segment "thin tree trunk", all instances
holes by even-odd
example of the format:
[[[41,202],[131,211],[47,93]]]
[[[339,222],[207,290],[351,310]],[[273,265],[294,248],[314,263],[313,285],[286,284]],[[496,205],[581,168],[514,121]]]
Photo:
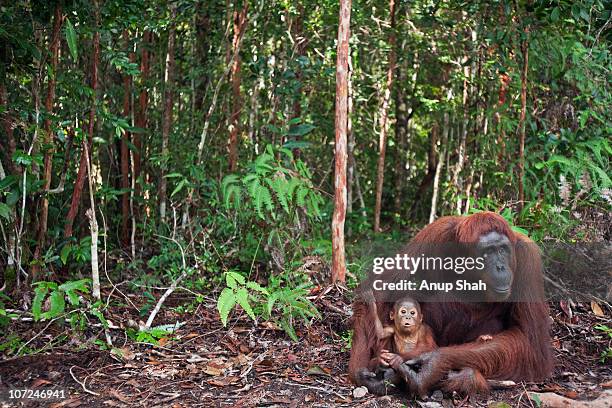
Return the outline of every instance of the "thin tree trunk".
[[[303,0],[298,0],[296,6],[297,15],[293,21],[292,28],[293,38],[295,42],[295,54],[299,57],[304,55],[307,41],[303,33],[303,21],[305,12]],[[294,119],[301,118],[302,114],[302,108],[301,104],[302,94],[302,87],[303,73],[301,68],[296,70],[296,82],[299,84],[295,92],[293,104],[293,112],[292,116]],[[299,158],[301,154],[300,148],[294,148],[293,153],[295,158]],[[293,140],[299,141],[301,137],[296,135]],[[350,200],[348,205],[350,206]]]
[[[351,9],[351,0],[340,0],[337,52],[336,79],[335,124],[335,189],[334,210],[332,220],[332,269],[331,278],[332,282],[344,282],[346,278],[346,272],[344,238],[344,228],[346,213],[346,200],[347,196],[346,185],[346,177],[348,109],[348,67]]]
[[[100,48],[100,38],[99,29],[98,13],[96,10],[96,27],[93,39],[93,51],[92,62],[91,79],[92,97],[89,115],[88,132],[87,149],[82,149],[77,177],[75,183],[70,206],[64,230],[64,238],[72,237],[74,220],[78,212],[79,207],[86,174],[86,167],[88,158],[87,155],[91,150],[94,130],[95,126],[96,106],[96,93],[98,85],[98,71]],[[97,0],[94,3],[97,11]]]
[[[196,34],[196,42],[195,40],[196,51],[195,60],[200,69],[204,67],[208,64],[208,56],[210,47],[211,31],[211,23],[209,6],[209,2],[202,2],[198,1],[196,5],[195,22]],[[206,88],[209,83],[209,75],[201,75],[195,87],[195,111],[200,111],[202,110]]]
[[[121,137],[120,163],[121,169],[121,189],[123,190],[121,202],[122,213],[121,240],[122,245],[125,249],[129,244],[129,221],[130,215],[129,194],[127,190],[130,188],[129,173],[129,155],[128,142],[130,135],[129,131],[124,131]],[[131,111],[130,107],[131,97],[131,77],[126,74],[123,79],[124,94],[123,101],[123,114],[127,121],[130,122]],[[124,36],[126,43],[126,49],[129,49],[129,39],[127,30],[124,30]],[[134,54],[130,51],[130,61],[134,63]]]
[[[353,209],[353,200],[355,168],[355,159],[354,155],[355,139],[352,129],[353,96],[352,77],[352,63],[350,53],[348,59],[348,67],[349,67],[347,83],[348,92],[347,111],[347,129],[348,151],[347,153],[348,157],[347,192],[347,213],[352,213]]]
[[[141,131],[147,128],[147,116],[148,94],[146,83],[149,72],[149,52],[148,47],[151,41],[151,33],[148,31],[144,31],[141,47],[141,56],[140,69],[141,87],[139,97],[139,107],[136,119],[136,127],[142,130],[132,133],[132,142],[134,146],[133,159],[134,165],[133,178],[137,180],[141,177],[142,147],[143,149]],[[140,182],[138,181],[135,185],[136,190],[134,194],[138,197],[140,194]]]
[[[393,75],[396,63],[396,44],[395,21],[395,0],[390,0],[390,30],[389,41],[390,49],[386,82],[381,108],[380,119],[379,156],[377,168],[377,177],[376,198],[374,216],[374,232],[380,232],[380,219],[382,203],[382,193],[384,178],[385,154],[386,150],[388,126],[388,115],[393,79]]]
[[[242,109],[242,100],[240,91],[241,83],[241,60],[239,52],[234,52],[231,71],[232,91],[233,104],[232,105],[232,112],[230,122],[229,155],[229,171],[233,172],[237,169],[238,155],[238,149],[240,129],[240,117]],[[244,0],[242,11],[234,10],[233,23],[234,34],[232,43],[232,47],[234,51],[238,50],[240,41],[242,36],[243,28],[246,24],[248,7],[248,1]]]
[[[171,19],[168,35],[167,49],[164,76],[164,107],[162,121],[162,145],[161,149],[162,161],[159,191],[159,200],[160,222],[164,222],[166,217],[167,195],[167,181],[165,177],[167,168],[167,161],[169,157],[169,138],[172,125],[173,105],[173,82],[175,59],[174,53],[175,51],[175,35],[176,3],[170,3]]]
[[[53,28],[50,47],[51,59],[51,68],[48,83],[47,97],[45,102],[46,116],[44,123],[43,135],[46,150],[44,155],[43,188],[45,192],[42,198],[40,217],[38,221],[37,244],[35,249],[33,258],[38,261],[45,245],[48,222],[48,218],[49,200],[46,192],[50,189],[51,185],[53,157],[53,139],[51,125],[51,116],[53,113],[53,107],[55,95],[56,82],[58,61],[59,57],[60,33],[61,27],[63,21],[62,10],[62,3],[58,2],[55,7]],[[32,268],[32,281],[36,281],[40,270],[40,263],[36,262]]]
[[[100,285],[98,261],[98,252],[97,248],[98,236],[98,227],[96,215],[94,195],[95,185],[93,179],[92,168],[89,157],[87,142],[83,141],[83,149],[85,153],[87,171],[89,184],[90,208],[86,211],[86,215],[89,220],[90,225],[91,243],[91,259],[92,281],[92,294],[96,300],[101,300],[100,291]]]
[[[526,27],[524,33],[525,37],[521,44],[521,51],[523,59],[523,64],[521,72],[521,109],[518,127],[519,131],[519,208],[521,211],[524,206],[525,197],[524,192],[524,171],[525,163],[524,150],[526,131],[526,105],[527,83],[528,59],[528,39],[529,31]]]
[[[396,92],[395,103],[395,136],[396,140],[394,178],[395,176],[395,187],[394,208],[396,213],[400,214],[403,195],[405,172],[405,163],[408,133],[408,125],[409,121],[408,108],[408,96],[404,86],[399,86]],[[398,84],[404,84],[406,76],[406,66],[403,64],[397,68],[397,80]]]
[[[16,151],[16,142],[14,138],[14,119],[10,111],[8,104],[8,97],[5,83],[0,80],[0,106],[4,107],[4,111],[0,116],[0,121],[2,125],[6,139],[0,143],[0,151],[4,154],[5,160],[5,166],[10,174],[19,174],[20,170],[14,163],[12,159]]]
[[[439,183],[442,170],[444,164],[447,147],[448,138],[449,130],[449,116],[448,112],[444,112],[444,118],[442,136],[442,140],[440,146],[441,150],[438,157],[433,184],[433,189],[431,205],[431,209],[429,217],[429,223],[431,223],[435,220],[436,216],[437,206],[437,202],[439,194]]]

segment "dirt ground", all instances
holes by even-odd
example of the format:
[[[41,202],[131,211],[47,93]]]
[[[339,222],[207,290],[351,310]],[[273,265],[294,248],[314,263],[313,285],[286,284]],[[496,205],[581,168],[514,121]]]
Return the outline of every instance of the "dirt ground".
[[[456,395],[433,394],[425,401],[416,401],[400,395],[378,397],[370,395],[356,396],[346,374],[349,355],[347,348],[350,308],[348,297],[330,292],[313,300],[325,318],[308,328],[302,327],[298,331],[301,343],[293,343],[275,324],[263,323],[254,326],[245,315],[233,320],[234,324],[226,329],[221,326],[212,300],[201,305],[191,314],[178,315],[168,306],[159,317],[159,321],[168,322],[179,320],[186,322],[171,337],[163,338],[158,346],[116,340],[113,351],[102,351],[90,343],[68,342],[69,346],[44,353],[0,362],[0,384],[4,388],[65,389],[67,399],[51,401],[0,402],[4,406],[100,407],[125,406],[170,407],[193,407],[310,406],[317,407],[340,406],[380,407],[501,407],[512,406],[535,407],[539,404],[528,396],[533,392],[553,392],[576,401],[591,400],[612,387],[612,366],[610,360],[602,363],[601,354],[611,341],[593,326],[600,324],[611,326],[610,310],[585,303],[562,302],[550,305],[553,321],[553,345],[556,357],[554,376],[544,383],[521,383],[504,390],[494,390],[489,396],[464,399]],[[61,334],[64,329],[51,326],[36,340],[45,343]],[[118,322],[137,317],[125,310],[111,320]],[[181,303],[185,300],[177,297],[168,300],[168,305]]]

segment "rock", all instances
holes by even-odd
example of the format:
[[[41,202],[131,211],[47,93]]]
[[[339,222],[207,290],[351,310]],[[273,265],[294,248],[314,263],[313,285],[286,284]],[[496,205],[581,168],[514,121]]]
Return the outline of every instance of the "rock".
[[[444,396],[443,395],[442,391],[438,390],[435,390],[431,396],[431,400],[440,402],[442,401]]]
[[[368,394],[368,390],[365,386],[361,386],[356,388],[353,390],[353,397],[357,399],[358,399],[362,398]]]
[[[440,402],[430,401],[424,402],[418,401],[419,406],[423,408],[443,408],[442,404],[438,403]]]

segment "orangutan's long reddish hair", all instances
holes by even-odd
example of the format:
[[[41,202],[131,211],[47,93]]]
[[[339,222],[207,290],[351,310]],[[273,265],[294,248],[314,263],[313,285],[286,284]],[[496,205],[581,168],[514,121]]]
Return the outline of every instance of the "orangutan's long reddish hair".
[[[503,302],[479,304],[455,302],[422,303],[424,320],[433,330],[436,342],[442,347],[439,351],[443,357],[433,376],[437,384],[446,379],[445,387],[469,392],[474,381],[482,386],[482,376],[488,379],[531,381],[545,378],[550,375],[552,368],[548,308],[543,295],[543,278],[541,257],[538,247],[526,236],[513,232],[507,222],[499,215],[488,211],[465,217],[444,217],[431,224],[418,233],[405,249],[406,253],[413,253],[415,245],[419,249],[426,244],[449,243],[476,243],[480,236],[495,231],[508,237],[514,249],[511,263],[514,277],[512,291],[521,294],[521,302]],[[374,325],[368,317],[368,307],[358,300],[353,306],[353,317],[354,331],[349,368],[349,374],[353,382],[358,382],[357,373],[360,368],[371,368],[373,359],[379,352]],[[448,377],[449,371],[472,368],[477,375],[463,381],[461,376]],[[389,304],[378,302],[378,311],[382,320],[389,314]],[[493,340],[483,343],[475,340],[482,334],[493,334]]]

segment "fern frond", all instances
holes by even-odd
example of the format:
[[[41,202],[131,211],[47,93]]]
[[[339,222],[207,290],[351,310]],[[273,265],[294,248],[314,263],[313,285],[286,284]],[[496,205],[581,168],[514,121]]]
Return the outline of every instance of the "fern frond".
[[[308,193],[309,193],[309,189],[304,185],[303,184],[298,187],[296,197],[296,201],[298,206],[303,207],[305,206],[305,199]]]
[[[222,323],[224,327],[227,325],[227,320],[230,312],[236,303],[236,294],[232,289],[225,287],[221,293],[217,302],[217,308],[219,312]]]
[[[269,179],[266,180],[272,189],[276,194],[276,196],[282,207],[286,212],[286,213],[290,213],[289,207],[288,194],[287,195],[288,188],[288,184],[286,180],[285,180],[283,176],[278,176],[271,180]]]

